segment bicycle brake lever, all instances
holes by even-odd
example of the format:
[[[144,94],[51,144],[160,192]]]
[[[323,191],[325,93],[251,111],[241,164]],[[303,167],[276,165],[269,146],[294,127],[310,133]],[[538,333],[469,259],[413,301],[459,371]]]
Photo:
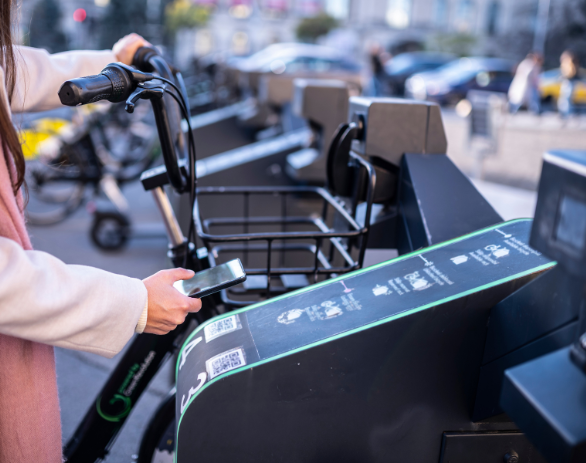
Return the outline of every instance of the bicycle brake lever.
[[[160,86],[154,87],[150,87],[138,86],[131,94],[126,101],[125,107],[125,111],[129,113],[133,113],[136,103],[140,99],[150,100],[151,99],[159,99],[163,98],[164,94],[164,88]]]
[[[123,63],[117,62],[116,65],[121,68],[125,70],[131,77],[135,82],[145,82],[153,80],[155,76],[149,73],[142,72],[131,66],[129,66]]]

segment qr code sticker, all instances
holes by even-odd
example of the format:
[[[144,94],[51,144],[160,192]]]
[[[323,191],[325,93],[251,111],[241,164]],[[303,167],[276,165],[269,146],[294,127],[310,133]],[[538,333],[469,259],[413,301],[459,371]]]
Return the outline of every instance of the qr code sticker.
[[[207,343],[216,338],[223,335],[237,330],[242,328],[238,315],[234,315],[229,317],[221,319],[212,323],[211,323],[204,328],[204,332]]]
[[[239,367],[246,365],[246,362],[244,352],[242,348],[236,348],[218,355],[206,361],[206,370],[210,380],[221,374]]]

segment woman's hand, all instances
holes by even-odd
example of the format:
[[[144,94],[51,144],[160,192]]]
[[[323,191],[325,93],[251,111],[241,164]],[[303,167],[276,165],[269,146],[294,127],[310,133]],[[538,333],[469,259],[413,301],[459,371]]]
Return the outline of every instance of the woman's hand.
[[[125,36],[116,42],[113,47],[112,50],[118,61],[131,66],[134,55],[139,48],[145,46],[151,46],[151,44],[142,37],[134,32]]]
[[[144,332],[149,333],[163,335],[175,329],[178,325],[183,323],[188,313],[200,311],[202,305],[201,300],[185,296],[172,286],[177,280],[185,280],[193,277],[195,273],[191,270],[176,268],[178,269],[163,270],[143,280],[148,292],[148,313],[146,326]]]

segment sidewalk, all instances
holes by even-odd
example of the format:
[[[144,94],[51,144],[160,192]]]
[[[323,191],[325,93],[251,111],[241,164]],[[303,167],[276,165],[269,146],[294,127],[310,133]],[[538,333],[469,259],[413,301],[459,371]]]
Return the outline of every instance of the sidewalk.
[[[488,181],[531,190],[536,190],[541,172],[542,157],[545,152],[552,149],[577,149],[586,150],[586,116],[582,115],[563,120],[555,113],[548,113],[538,116],[526,112],[522,112],[515,115],[505,114],[500,121],[497,138],[498,151],[483,161],[482,179]],[[458,116],[453,110],[447,109],[441,111],[448,142],[448,155],[464,173],[470,175],[474,168],[475,158],[469,145],[468,130],[468,120]]]
[[[479,191],[502,217],[506,221],[518,218],[532,218],[534,215],[537,196],[536,192],[494,183],[472,179],[472,182]]]

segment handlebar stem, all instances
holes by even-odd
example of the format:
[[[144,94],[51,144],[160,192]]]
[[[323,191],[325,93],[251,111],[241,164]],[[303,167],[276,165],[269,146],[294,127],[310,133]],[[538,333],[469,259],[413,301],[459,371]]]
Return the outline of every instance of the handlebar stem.
[[[167,195],[162,187],[158,187],[151,190],[154,200],[161,214],[167,233],[171,246],[176,247],[183,244],[186,240],[182,232]]]
[[[187,183],[177,162],[177,157],[175,151],[174,142],[171,138],[172,133],[170,123],[169,116],[166,108],[164,95],[166,86],[146,87],[139,85],[126,101],[126,111],[133,112],[135,102],[139,99],[150,100],[152,105],[161,146],[165,160],[174,160],[174,162],[166,162],[167,170],[169,181],[175,190],[179,193],[186,191]]]

